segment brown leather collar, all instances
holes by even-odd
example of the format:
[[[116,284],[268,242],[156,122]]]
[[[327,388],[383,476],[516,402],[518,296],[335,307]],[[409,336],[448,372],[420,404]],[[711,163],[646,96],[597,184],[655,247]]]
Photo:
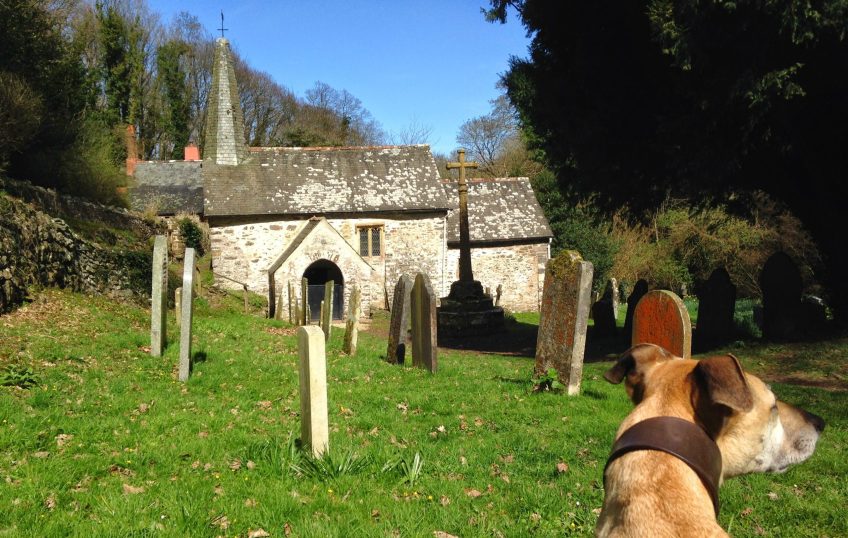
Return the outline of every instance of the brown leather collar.
[[[647,419],[637,423],[625,431],[614,444],[604,470],[604,480],[606,476],[606,469],[615,459],[629,452],[640,450],[654,450],[666,452],[680,459],[697,473],[709,493],[713,503],[716,517],[719,513],[718,487],[722,469],[722,457],[717,445],[702,428],[689,421],[675,417],[661,416]]]

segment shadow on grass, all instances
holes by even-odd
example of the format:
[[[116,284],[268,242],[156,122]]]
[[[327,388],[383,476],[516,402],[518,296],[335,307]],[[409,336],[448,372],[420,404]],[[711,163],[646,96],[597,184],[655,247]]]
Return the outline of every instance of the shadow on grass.
[[[205,351],[198,351],[192,354],[192,363],[204,363],[208,361],[209,357]]]

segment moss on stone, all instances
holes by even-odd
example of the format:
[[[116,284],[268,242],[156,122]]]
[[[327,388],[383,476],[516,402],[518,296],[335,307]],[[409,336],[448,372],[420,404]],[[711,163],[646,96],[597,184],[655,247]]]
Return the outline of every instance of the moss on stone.
[[[583,261],[581,256],[577,251],[569,250],[563,250],[560,254],[548,261],[547,270],[551,276],[558,278],[564,277],[568,272],[572,271],[575,265]]]

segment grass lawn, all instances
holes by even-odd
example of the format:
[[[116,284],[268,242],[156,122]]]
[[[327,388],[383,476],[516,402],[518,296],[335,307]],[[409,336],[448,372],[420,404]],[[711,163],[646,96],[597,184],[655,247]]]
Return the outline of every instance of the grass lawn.
[[[591,536],[603,498],[602,469],[617,426],[631,407],[621,386],[608,385],[601,376],[610,363],[602,359],[585,365],[582,396],[571,398],[554,393],[531,394],[532,357],[442,348],[437,375],[384,363],[386,315],[377,315],[370,332],[361,334],[357,357],[341,354],[342,329],[336,329],[328,347],[328,364],[331,462],[351,467],[348,472],[298,475],[290,465],[304,462],[293,444],[299,434],[296,336],[287,324],[240,313],[242,298],[211,295],[196,302],[194,349],[202,358],[188,383],[177,383],[178,331],[170,311],[169,345],[163,358],[149,357],[149,311],[139,307],[57,290],[44,290],[29,305],[0,319],[0,392],[0,536],[434,536],[434,530],[461,536]],[[832,340],[811,344],[778,346],[741,341],[730,348],[748,367],[770,380],[778,395],[821,415],[829,422],[814,457],[784,474],[735,478],[722,487],[721,525],[735,536],[848,536],[846,461],[848,386],[845,362],[848,340]],[[519,314],[513,330],[528,333],[538,317]],[[417,453],[423,464],[418,472],[413,465]],[[386,463],[404,461],[385,471]]]

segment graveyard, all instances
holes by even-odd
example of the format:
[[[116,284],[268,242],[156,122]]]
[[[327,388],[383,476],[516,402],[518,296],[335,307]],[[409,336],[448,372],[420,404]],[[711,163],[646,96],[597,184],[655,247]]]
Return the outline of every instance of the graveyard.
[[[302,447],[297,328],[286,321],[266,319],[261,298],[253,296],[246,315],[241,295],[208,288],[195,298],[191,377],[180,383],[180,332],[173,307],[166,311],[166,339],[161,358],[151,355],[151,309],[56,289],[38,291],[33,302],[2,318],[1,356],[15,356],[18,370],[6,370],[0,397],[2,476],[0,526],[15,535],[348,536],[591,536],[603,498],[602,469],[619,422],[631,407],[621,386],[610,385],[601,377],[621,348],[594,339],[590,320],[580,395],[533,390],[534,358],[526,354],[439,348],[437,372],[415,367],[408,352],[403,366],[386,360],[389,314],[380,311],[359,334],[356,354],[344,353],[344,328],[336,326],[326,344],[328,451],[321,460],[311,459]],[[844,505],[848,494],[844,479],[848,388],[843,361],[848,341],[840,339],[792,344],[767,344],[752,340],[735,342],[713,352],[732,351],[748,369],[770,380],[777,395],[826,417],[828,427],[814,457],[784,474],[754,475],[730,480],[722,486],[720,523],[735,536],[838,536],[848,534],[848,524],[836,507]],[[518,313],[505,330],[519,334],[539,324],[539,313]]]

